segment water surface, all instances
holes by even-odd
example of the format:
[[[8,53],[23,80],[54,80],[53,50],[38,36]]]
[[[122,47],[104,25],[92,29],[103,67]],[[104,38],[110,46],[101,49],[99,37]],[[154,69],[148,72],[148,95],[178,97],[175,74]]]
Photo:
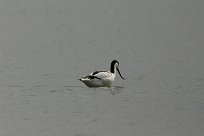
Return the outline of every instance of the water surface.
[[[203,25],[204,3],[198,0],[185,2],[176,0],[167,1],[137,0],[138,1],[108,0],[99,1],[93,0],[60,0],[56,1],[40,0],[9,0],[1,0],[0,5],[0,119],[0,135],[7,136],[105,136],[203,136],[204,116],[204,65],[203,60],[204,42],[203,38],[204,32]],[[120,63],[120,70],[126,81],[117,76],[114,85],[114,92],[106,88],[90,89],[77,79],[95,70],[109,69],[112,59],[117,59]]]

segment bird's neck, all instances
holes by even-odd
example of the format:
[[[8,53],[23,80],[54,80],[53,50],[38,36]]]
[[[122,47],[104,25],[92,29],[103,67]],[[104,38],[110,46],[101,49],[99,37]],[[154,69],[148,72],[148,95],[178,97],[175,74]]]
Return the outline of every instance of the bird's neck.
[[[114,74],[116,73],[116,65],[112,64],[111,63],[110,72]]]

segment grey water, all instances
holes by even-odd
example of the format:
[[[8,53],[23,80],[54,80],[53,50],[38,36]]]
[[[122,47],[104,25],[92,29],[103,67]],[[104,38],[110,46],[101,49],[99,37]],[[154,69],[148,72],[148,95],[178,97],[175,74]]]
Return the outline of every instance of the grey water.
[[[125,0],[19,0],[0,0],[0,136],[7,136],[204,136],[204,65],[203,61],[204,55],[204,2],[200,0],[189,1],[175,0]],[[113,59],[119,60],[121,73],[127,80],[123,80],[117,75],[114,84],[114,91],[104,88],[90,89],[77,79],[96,70],[109,70],[110,64]]]

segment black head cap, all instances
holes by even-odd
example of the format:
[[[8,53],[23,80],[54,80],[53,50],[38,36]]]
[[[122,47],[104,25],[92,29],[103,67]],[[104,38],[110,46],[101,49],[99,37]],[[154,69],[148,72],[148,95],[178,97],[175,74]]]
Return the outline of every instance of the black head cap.
[[[111,65],[115,65],[113,64],[118,63],[119,66],[119,62],[117,60],[113,60],[111,63]]]

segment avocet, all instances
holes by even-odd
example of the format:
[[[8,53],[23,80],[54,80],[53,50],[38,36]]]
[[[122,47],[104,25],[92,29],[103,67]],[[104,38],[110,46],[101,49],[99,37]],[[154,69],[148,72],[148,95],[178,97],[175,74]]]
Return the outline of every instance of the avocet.
[[[116,74],[116,70],[117,70],[121,78],[125,80],[125,78],[123,78],[119,70],[119,62],[117,60],[113,60],[111,63],[110,67],[110,71],[96,71],[90,74],[79,79],[81,81],[87,86],[90,87],[111,87],[111,86],[114,81]]]

